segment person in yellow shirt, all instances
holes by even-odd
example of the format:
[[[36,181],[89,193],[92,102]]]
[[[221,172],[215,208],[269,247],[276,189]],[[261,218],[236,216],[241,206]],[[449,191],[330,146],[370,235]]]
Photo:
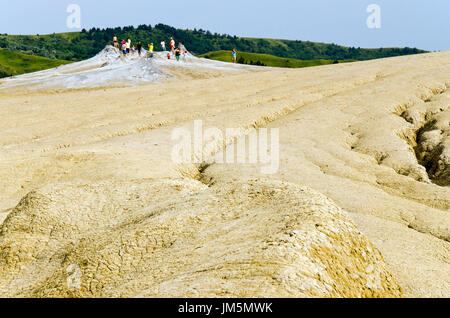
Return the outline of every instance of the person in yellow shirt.
[[[149,44],[148,45],[148,50],[147,57],[149,58],[153,58],[154,55],[153,50],[154,52],[154,47],[153,43]]]

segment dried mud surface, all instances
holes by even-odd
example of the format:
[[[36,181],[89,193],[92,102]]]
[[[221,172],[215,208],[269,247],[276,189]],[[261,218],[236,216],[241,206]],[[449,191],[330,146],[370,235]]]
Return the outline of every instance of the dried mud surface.
[[[0,90],[0,224],[0,297],[159,297],[168,296],[191,297],[220,296],[258,297],[450,297],[450,198],[448,159],[450,52],[441,52],[421,55],[295,70],[251,68],[229,70],[215,67],[199,70],[167,64],[159,69],[172,77],[159,82],[130,87],[103,87],[78,89],[10,87]],[[203,127],[238,128],[236,138],[242,138],[254,128],[280,128],[280,169],[275,175],[261,176],[260,165],[240,164],[176,165],[171,160],[173,129],[180,127],[192,128],[193,120],[203,120]]]

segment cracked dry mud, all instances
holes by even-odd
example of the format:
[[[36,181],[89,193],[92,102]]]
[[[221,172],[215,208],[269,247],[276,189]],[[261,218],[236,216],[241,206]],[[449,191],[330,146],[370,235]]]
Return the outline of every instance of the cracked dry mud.
[[[0,118],[2,126],[0,165],[0,297],[153,297],[160,296],[203,297],[207,296],[278,297],[450,297],[450,190],[448,182],[448,159],[450,51],[420,55],[296,70],[280,69],[214,69],[196,76],[195,70],[166,71],[174,76],[158,84],[147,84],[134,87],[73,90],[44,89],[32,91],[19,87],[0,90]],[[195,119],[202,119],[204,127],[240,128],[240,139],[254,127],[280,128],[280,169],[276,175],[261,176],[259,165],[176,165],[171,163],[171,132],[178,127],[191,128]],[[74,267],[79,270],[79,289],[70,287]]]

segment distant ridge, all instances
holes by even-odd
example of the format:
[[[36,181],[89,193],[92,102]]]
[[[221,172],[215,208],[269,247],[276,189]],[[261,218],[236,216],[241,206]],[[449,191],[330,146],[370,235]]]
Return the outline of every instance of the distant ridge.
[[[306,41],[300,41],[269,39],[247,38],[215,33],[200,29],[189,30],[179,29],[163,24],[158,24],[153,27],[149,25],[141,25],[136,28],[132,26],[102,29],[94,28],[78,32],[44,35],[0,35],[0,47],[13,51],[28,54],[41,56],[52,59],[58,59],[76,61],[83,60],[94,56],[112,41],[113,36],[117,35],[120,40],[130,38],[134,41],[142,41],[145,47],[148,43],[154,43],[156,51],[160,49],[160,43],[163,38],[167,42],[172,36],[177,41],[182,41],[191,52],[199,55],[214,51],[238,49],[240,51],[273,55],[280,57],[307,60],[366,60],[396,56],[423,53],[427,52],[416,48],[391,48],[369,49],[350,47]]]
[[[261,66],[277,67],[292,68],[300,68],[323,65],[335,64],[342,63],[353,62],[356,60],[325,60],[321,59],[317,60],[301,60],[297,59],[287,58],[278,57],[273,55],[256,53],[240,52],[239,50],[238,54],[239,58],[237,59],[237,63],[242,64]],[[232,62],[232,58],[229,51],[214,51],[200,56],[208,59],[226,62]]]

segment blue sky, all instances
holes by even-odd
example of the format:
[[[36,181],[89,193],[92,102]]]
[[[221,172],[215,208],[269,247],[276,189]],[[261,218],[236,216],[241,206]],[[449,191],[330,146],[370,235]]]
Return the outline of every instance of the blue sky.
[[[226,1],[204,0],[18,0],[0,0],[2,11],[0,22],[0,33],[17,34],[40,34],[73,31],[66,26],[67,13],[66,9],[69,4],[78,4],[81,8],[81,22],[83,28],[120,26],[163,23],[182,28],[200,28],[220,33],[242,36],[292,39],[317,41],[359,47],[374,47],[407,46],[430,50],[450,50],[450,0],[281,0],[260,0]],[[365,23],[369,15],[366,11],[367,6],[373,3],[380,5],[382,22],[381,29],[369,29]]]

